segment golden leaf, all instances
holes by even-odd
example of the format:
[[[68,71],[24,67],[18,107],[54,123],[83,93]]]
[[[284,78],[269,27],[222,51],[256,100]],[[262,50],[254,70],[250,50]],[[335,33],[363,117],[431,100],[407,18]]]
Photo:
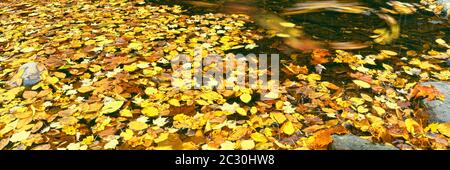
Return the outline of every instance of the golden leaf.
[[[290,135],[294,134],[295,130],[294,126],[293,126],[292,122],[289,121],[287,122],[282,125],[281,129],[285,134]]]
[[[255,144],[253,140],[241,140],[240,143],[241,149],[244,150],[250,150],[254,148],[255,146]]]
[[[358,112],[361,113],[365,113],[369,111],[370,110],[363,106],[358,106],[357,109]]]
[[[155,143],[159,143],[168,139],[169,135],[169,133],[165,132],[163,133],[162,133],[156,138],[154,140]]]
[[[236,109],[236,112],[241,115],[244,116],[245,116],[247,115],[247,111],[244,109],[240,107]]]
[[[128,140],[129,140],[133,137],[134,133],[132,130],[128,129],[124,130],[126,131],[120,133],[120,135],[123,139],[127,141]]]
[[[244,102],[244,103],[248,103],[252,98],[250,94],[245,93],[240,96],[240,100]]]
[[[177,107],[180,107],[181,105],[179,101],[180,100],[174,99],[170,99],[168,102],[169,104]]]
[[[418,131],[422,130],[420,129],[420,125],[414,120],[410,118],[409,118],[405,120],[405,123],[407,131],[411,133],[413,135],[415,135],[417,131]]]
[[[394,56],[398,55],[398,53],[393,51],[387,50],[381,50],[381,52],[385,54],[390,56]]]
[[[236,146],[234,142],[228,141],[226,141],[220,145],[220,149],[223,150],[234,150]]]
[[[107,103],[102,107],[102,108],[100,112],[101,114],[105,114],[114,112],[118,110],[123,105],[124,101],[115,101]]]
[[[280,22],[279,24],[284,27],[286,27],[291,28],[297,26],[293,23],[289,22]]]
[[[128,125],[131,130],[139,131],[147,128],[149,126],[145,123],[140,121],[133,121],[128,124]]]
[[[155,88],[151,87],[147,87],[144,92],[146,93],[144,94],[150,95],[154,95],[159,91]]]
[[[145,107],[141,112],[145,115],[151,117],[155,117],[159,115],[159,111],[158,108],[154,107]]]
[[[134,63],[130,65],[125,65],[123,68],[124,70],[128,72],[132,72],[136,70],[138,68],[136,63]]]
[[[376,106],[372,106],[372,108],[376,111],[379,116],[383,116],[386,112],[383,108]]]
[[[17,142],[22,141],[26,139],[30,136],[31,132],[27,131],[21,131],[23,132],[16,133],[11,136],[10,141],[13,142]]]
[[[279,112],[271,112],[270,115],[270,117],[278,123],[281,124],[285,121],[286,121],[286,118],[284,114]]]
[[[118,143],[119,143],[117,139],[114,139],[105,144],[104,149],[115,149]]]
[[[255,141],[257,142],[266,143],[267,141],[267,139],[263,134],[259,133],[256,132],[256,133],[251,134],[251,138]]]
[[[119,112],[120,116],[125,117],[132,117],[133,116],[132,113],[129,109],[124,109]]]
[[[373,100],[369,95],[362,93],[360,94],[363,99],[369,102],[372,102]]]
[[[278,93],[274,92],[273,93],[272,91],[264,95],[265,98],[273,99],[277,99],[279,97]]]
[[[353,80],[353,82],[357,85],[362,88],[369,88],[372,86],[368,83],[360,80]]]
[[[446,122],[448,123],[443,123],[438,125],[437,130],[442,134],[448,137],[450,137],[450,122]]]
[[[136,50],[141,50],[143,47],[142,43],[136,42],[132,42],[134,43],[130,43],[128,46],[128,48]]]

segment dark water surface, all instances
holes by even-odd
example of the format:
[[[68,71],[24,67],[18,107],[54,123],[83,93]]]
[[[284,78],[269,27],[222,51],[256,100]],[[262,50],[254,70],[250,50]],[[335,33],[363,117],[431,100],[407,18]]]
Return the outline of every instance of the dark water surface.
[[[439,51],[445,51],[446,49],[437,45],[434,41],[439,37],[449,42],[450,24],[449,20],[437,17],[433,13],[419,9],[414,14],[406,15],[389,14],[396,19],[400,27],[400,37],[389,44],[383,45],[375,43],[366,48],[354,50],[345,50],[357,54],[365,55],[372,54],[377,54],[381,50],[389,50],[397,52],[400,57],[395,57],[388,61],[384,61],[386,64],[398,62],[400,58],[406,56],[406,52],[410,50],[414,51],[419,55],[423,54],[432,49]],[[363,42],[372,40],[369,36],[373,35],[372,30],[379,28],[387,28],[387,24],[375,15],[352,14],[333,12],[316,12],[290,16],[285,16],[284,19],[303,27],[305,33],[314,39],[322,41],[358,41]],[[306,65],[310,67],[314,67],[309,62],[309,53],[293,50],[287,47],[277,48],[273,48],[275,44],[282,44],[280,38],[266,38],[256,43],[260,46],[252,50],[236,50],[228,52],[247,54],[251,53],[260,54],[280,54],[282,62],[294,62],[301,66]],[[249,4],[266,10],[274,14],[278,14],[284,9],[291,7],[296,3],[307,2],[306,0],[255,0]],[[342,85],[346,84],[346,80],[350,80],[346,72],[351,70],[341,64],[332,63],[323,65],[328,69],[322,73],[323,79]],[[171,5],[180,5],[187,9],[186,13],[190,15],[223,12],[218,8],[204,8],[188,4],[178,0],[168,1],[148,0],[152,3]],[[393,9],[387,4],[388,0],[362,0],[358,1],[344,1],[347,2],[358,2],[367,7],[377,10],[381,8]],[[294,53],[304,57],[299,57],[295,62],[287,56]],[[415,3],[419,3],[419,0],[399,0],[402,2]],[[201,2],[207,2],[219,4],[224,1],[205,0]],[[250,28],[259,26],[250,24]]]

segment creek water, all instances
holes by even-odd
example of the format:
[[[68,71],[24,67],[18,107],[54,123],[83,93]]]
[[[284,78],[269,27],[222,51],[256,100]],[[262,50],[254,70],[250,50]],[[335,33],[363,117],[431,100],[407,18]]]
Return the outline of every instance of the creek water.
[[[406,15],[402,14],[390,14],[397,22],[400,27],[400,37],[388,44],[380,44],[374,43],[366,48],[351,50],[345,50],[355,54],[366,55],[379,53],[380,50],[389,50],[397,52],[399,55],[382,63],[388,64],[398,62],[401,58],[406,56],[407,51],[415,51],[419,56],[430,50],[444,51],[447,50],[434,42],[439,37],[449,42],[450,27],[450,23],[448,19],[441,18],[432,13],[422,9],[418,9],[415,13]],[[287,21],[294,23],[302,28],[306,35],[318,41],[372,41],[370,37],[373,33],[373,29],[389,27],[385,22],[375,15],[354,14],[323,11],[325,12],[314,12],[296,15],[286,16],[281,16]],[[280,54],[283,63],[295,63],[301,66],[306,65],[313,71],[315,66],[310,64],[310,53],[308,53],[283,47],[281,38],[265,38],[256,43],[259,47],[249,50],[232,50],[227,52],[246,54],[252,53],[257,54]],[[275,15],[279,15],[284,9],[292,7],[297,3],[312,2],[305,0],[255,0],[247,5],[256,7],[261,10],[265,10]],[[345,87],[350,79],[347,73],[352,70],[342,64],[330,63],[324,65],[326,69],[322,74],[323,79]],[[217,8],[201,7],[180,1],[156,1],[154,0],[150,3],[155,3],[169,5],[181,5],[185,9],[187,14],[192,15],[210,13],[218,13],[225,12],[219,10],[222,1],[207,0],[199,1],[217,5]],[[359,3],[363,6],[376,10],[380,10],[381,8],[392,9],[392,7],[387,4],[388,0],[356,0],[344,2],[355,2]],[[403,0],[400,2],[413,3],[419,3],[419,0]],[[299,55],[296,60],[292,60],[288,56],[294,53]],[[258,28],[258,24],[248,24],[249,27]],[[289,78],[281,72],[282,79]],[[394,69],[401,70],[395,64],[393,64]],[[329,49],[332,53],[334,49]]]

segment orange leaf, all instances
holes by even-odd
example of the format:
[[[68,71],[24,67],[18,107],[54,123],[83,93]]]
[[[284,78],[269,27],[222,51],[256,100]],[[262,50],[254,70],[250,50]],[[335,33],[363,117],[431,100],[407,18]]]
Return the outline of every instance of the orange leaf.
[[[412,90],[408,97],[410,100],[412,97],[417,98],[423,97],[425,98],[429,101],[436,99],[434,98],[438,98],[440,99],[444,98],[443,94],[433,86],[431,85],[427,86],[423,86],[419,84],[417,84]]]
[[[324,49],[314,49],[312,53],[312,59],[311,63],[315,65],[320,64],[326,63],[330,61],[324,57],[326,57],[331,55],[328,50]]]
[[[332,127],[334,128],[325,129],[321,130],[315,133],[314,134],[312,137],[308,138],[308,142],[307,144],[310,149],[325,149],[325,147],[329,145],[333,140],[331,136],[333,134],[342,134],[347,133],[347,130],[342,126]]]

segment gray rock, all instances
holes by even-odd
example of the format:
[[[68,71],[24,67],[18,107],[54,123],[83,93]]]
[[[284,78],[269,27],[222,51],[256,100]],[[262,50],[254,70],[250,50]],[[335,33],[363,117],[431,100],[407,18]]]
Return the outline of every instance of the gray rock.
[[[331,144],[331,149],[336,150],[399,150],[399,149],[393,146],[386,145],[374,143],[370,141],[351,134],[346,134],[348,135],[333,135],[333,141]]]
[[[443,94],[445,95],[445,100],[443,101],[439,100],[435,100],[429,101],[425,99],[422,101],[427,108],[430,114],[429,117],[429,123],[437,123],[450,122],[450,84],[446,82],[424,82],[426,83],[422,83],[422,85],[431,85],[433,86]]]
[[[24,71],[21,77],[23,81],[23,85],[27,87],[36,84],[41,80],[40,76],[40,72],[38,67],[38,63],[34,62],[29,62],[27,63],[26,63],[19,68],[19,70],[24,70]]]

